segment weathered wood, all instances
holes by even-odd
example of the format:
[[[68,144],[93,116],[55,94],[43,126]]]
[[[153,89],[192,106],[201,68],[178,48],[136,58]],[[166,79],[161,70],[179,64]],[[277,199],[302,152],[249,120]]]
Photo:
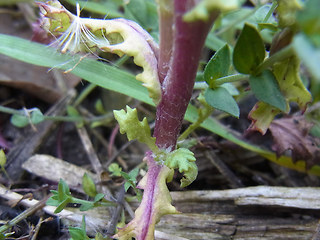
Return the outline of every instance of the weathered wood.
[[[225,190],[195,191],[171,192],[174,205],[182,214],[164,216],[156,227],[158,231],[156,235],[156,239],[163,240],[180,238],[185,239],[203,240],[208,239],[247,239],[252,240],[265,239],[269,240],[274,239],[291,239],[296,240],[307,239],[311,239],[317,231],[318,221],[320,217],[320,188],[303,187],[299,188],[259,186]],[[60,176],[65,179],[71,186],[75,186],[74,182],[80,183],[84,170],[76,166],[66,167],[62,160],[53,159],[51,164],[48,156],[39,155],[29,159],[26,164],[30,164],[30,171],[39,176],[47,178],[51,180]],[[53,167],[59,170],[55,176],[45,173],[51,171],[50,166],[54,166],[59,163],[64,167]],[[36,170],[43,162],[43,157],[47,158],[47,170]],[[70,169],[74,178],[80,178],[79,180],[66,178],[61,176],[70,175]],[[138,202],[131,203],[133,208],[137,208]],[[92,178],[98,179],[93,173]]]
[[[178,215],[172,215],[164,216],[156,227],[161,231],[190,239],[254,239],[311,239],[316,231],[320,214],[319,206],[317,202],[320,196],[320,188],[297,188],[275,187],[260,186],[237,189],[214,191],[198,191],[172,192],[173,202],[177,209],[184,214]]]
[[[81,187],[82,182],[82,178],[85,173],[92,177],[95,182],[98,182],[98,176],[80,167],[49,155],[40,154],[36,154],[31,157],[26,161],[22,165],[23,168],[29,172],[35,175],[40,176],[54,182],[59,182],[60,179],[63,179],[69,186],[71,188],[83,193],[82,186]]]

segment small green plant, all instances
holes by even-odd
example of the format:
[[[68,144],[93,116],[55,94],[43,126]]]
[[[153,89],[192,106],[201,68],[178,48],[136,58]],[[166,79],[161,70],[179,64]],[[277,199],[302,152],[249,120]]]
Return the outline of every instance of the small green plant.
[[[109,238],[105,238],[99,233],[96,234],[95,238],[89,238],[87,235],[86,231],[86,227],[85,216],[83,216],[82,223],[80,227],[69,227],[69,233],[71,237],[71,240],[106,240]]]
[[[141,190],[138,189],[136,185],[137,185],[137,177],[139,173],[139,168],[136,168],[132,170],[128,173],[124,172],[121,167],[117,164],[116,163],[112,163],[108,168],[109,172],[111,172],[111,176],[122,177],[125,179],[124,187],[126,192],[127,192],[130,187],[134,190],[135,193],[138,200],[141,201],[142,199],[142,195]]]
[[[89,182],[93,181],[87,176],[89,175],[84,175],[84,191],[90,196],[94,198],[93,201],[90,201],[77,198],[72,196],[69,187],[66,182],[61,179],[59,182],[57,190],[51,190],[52,195],[47,201],[47,205],[55,206],[57,207],[54,213],[58,213],[62,211],[68,204],[72,203],[76,204],[80,204],[80,211],[85,211],[95,207],[102,206],[107,206],[107,207],[116,205],[115,203],[108,201],[104,199],[104,194],[98,193],[96,192],[95,187],[93,188],[92,184],[87,182]]]

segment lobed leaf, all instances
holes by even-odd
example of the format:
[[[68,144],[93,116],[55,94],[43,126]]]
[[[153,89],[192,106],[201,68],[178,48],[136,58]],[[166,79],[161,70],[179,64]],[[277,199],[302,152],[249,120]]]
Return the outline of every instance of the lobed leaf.
[[[122,172],[122,168],[116,163],[113,163],[109,165],[108,170],[110,173],[111,171],[111,176],[115,176],[120,177]]]
[[[181,173],[185,174],[181,181],[181,187],[185,187],[189,185],[196,179],[198,171],[197,167],[195,163],[196,159],[193,152],[188,149],[184,148],[180,148],[178,149],[173,151],[169,153],[168,154],[165,161],[165,165],[172,169],[178,169],[180,173]]]
[[[151,131],[148,123],[146,117],[145,119],[144,117],[142,121],[139,121],[136,109],[131,109],[128,105],[126,109],[127,111],[126,113],[125,110],[114,110],[113,112],[115,117],[118,122],[120,127],[120,131],[123,135],[125,132],[129,141],[136,139],[141,142],[146,144],[152,151],[157,151],[158,149],[156,145],[155,146],[155,141],[156,141],[154,137],[151,137]]]
[[[140,205],[135,212],[135,217],[123,228],[119,229],[118,233],[113,237],[122,240],[130,239],[133,237],[138,240],[154,240],[154,235],[155,225],[163,215],[178,213],[176,209],[172,206],[170,193],[166,185],[167,181],[171,179],[173,171],[167,167],[158,165],[153,159],[149,151],[144,159],[148,165],[148,172],[139,183],[138,187],[144,190],[142,201]]]

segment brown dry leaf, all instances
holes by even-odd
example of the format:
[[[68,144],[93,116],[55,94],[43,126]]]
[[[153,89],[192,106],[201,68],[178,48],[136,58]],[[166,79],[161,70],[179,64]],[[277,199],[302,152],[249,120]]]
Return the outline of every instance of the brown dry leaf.
[[[80,82],[80,78],[70,74],[63,74],[63,80],[55,75],[60,73],[56,70],[48,72],[48,69],[41,67],[28,64],[8,57],[0,54],[0,85],[3,85],[19,89],[39,98],[40,99],[49,103],[53,103],[63,96],[66,90],[73,87]],[[0,33],[21,37],[27,39],[31,39],[32,35],[32,31],[25,20],[21,17],[14,18],[12,14],[5,13],[0,15]],[[65,86],[61,87],[61,81]]]
[[[303,116],[293,116],[295,117],[281,118],[283,119],[274,120],[271,124],[269,128],[273,137],[274,143],[272,147],[276,152],[278,156],[282,154],[287,150],[291,150],[291,154],[293,161],[303,160],[306,161],[306,166],[309,168],[316,164],[320,164],[320,148],[316,145],[319,144],[319,139],[316,138],[308,134],[310,129],[313,124],[309,122],[307,122]]]

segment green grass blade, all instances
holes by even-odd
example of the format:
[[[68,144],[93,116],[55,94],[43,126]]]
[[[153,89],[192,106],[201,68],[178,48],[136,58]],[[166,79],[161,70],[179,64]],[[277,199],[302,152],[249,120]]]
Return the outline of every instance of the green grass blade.
[[[142,86],[140,82],[135,79],[135,76],[125,71],[89,58],[82,58],[78,55],[60,54],[53,48],[40,44],[32,42],[19,38],[11,36],[0,34],[0,53],[30,64],[38,65],[38,66],[59,68],[63,70],[68,70],[72,69],[72,73],[90,82],[107,89],[121,93],[152,105],[152,101],[148,96],[147,90]]]

